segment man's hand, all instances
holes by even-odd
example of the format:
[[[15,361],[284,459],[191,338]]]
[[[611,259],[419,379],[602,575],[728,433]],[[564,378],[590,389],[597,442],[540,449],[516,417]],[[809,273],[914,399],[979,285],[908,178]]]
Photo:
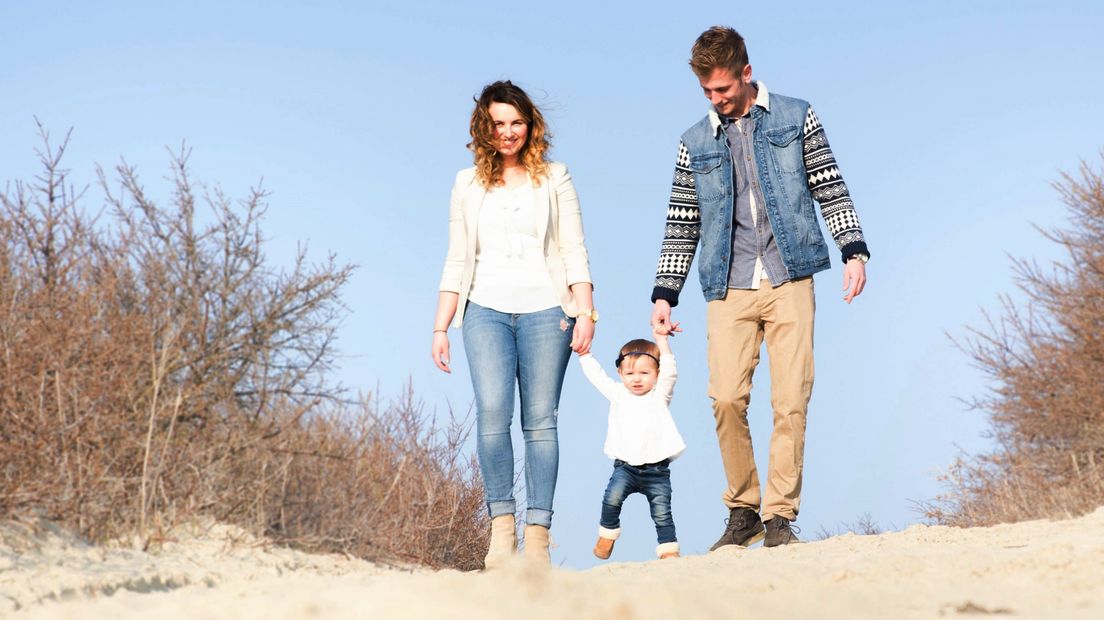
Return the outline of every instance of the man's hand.
[[[653,327],[653,336],[661,355],[671,355],[672,351],[669,342],[669,338],[671,336],[666,329],[661,329],[657,327]]]
[[[671,306],[666,300],[658,299],[654,303],[654,307],[651,322],[654,333],[662,333],[668,335],[672,335],[677,332],[681,332],[680,323],[671,321]]]
[[[850,304],[853,299],[862,293],[866,283],[865,264],[861,259],[853,258],[846,262],[844,272],[843,286],[842,290],[846,292],[843,299],[846,303]]]

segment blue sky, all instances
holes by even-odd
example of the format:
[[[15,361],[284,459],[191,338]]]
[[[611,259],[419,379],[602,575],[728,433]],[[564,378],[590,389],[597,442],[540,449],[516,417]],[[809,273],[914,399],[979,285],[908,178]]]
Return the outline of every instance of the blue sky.
[[[851,307],[840,302],[841,266],[817,276],[817,375],[808,426],[805,488],[799,524],[808,535],[869,514],[882,525],[902,527],[919,519],[912,503],[938,494],[937,474],[960,452],[986,449],[983,417],[960,402],[985,390],[984,378],[947,338],[983,321],[982,309],[999,310],[997,295],[1013,290],[1008,256],[1059,257],[1032,227],[1060,225],[1066,214],[1050,184],[1085,159],[1099,162],[1104,85],[1098,78],[1104,47],[1097,32],[1104,10],[1098,2],[771,3],[749,14],[750,4],[567,1],[543,6],[478,2],[195,2],[161,6],[149,2],[5,3],[0,7],[0,180],[29,179],[36,171],[35,115],[57,136],[74,128],[67,164],[77,185],[93,183],[95,163],[110,167],[122,157],[138,167],[152,193],[168,199],[166,148],[189,142],[195,176],[241,197],[262,179],[272,193],[266,227],[270,260],[285,265],[303,241],[320,261],[328,252],[361,266],[344,297],[351,311],[341,330],[341,380],[352,389],[397,396],[408,378],[430,411],[465,413],[473,399],[458,333],[452,333],[457,370],[449,377],[433,369],[429,354],[436,287],[447,242],[447,200],[454,173],[471,162],[465,145],[472,98],[485,83],[506,77],[525,87],[545,111],[554,134],[553,158],[569,164],[580,195],[601,319],[593,351],[608,368],[622,342],[647,334],[651,289],[678,135],[705,113],[707,104],[685,62],[694,37],[712,24],[731,24],[747,38],[754,75],[775,92],[809,99],[825,126],[872,248],[867,290]],[[723,478],[706,388],[704,305],[694,276],[674,313],[686,332],[672,343],[681,368],[672,410],[690,448],[673,466],[675,520],[685,553],[703,553],[723,529]],[[556,504],[553,561],[574,568],[588,567],[609,462],[601,451],[607,405],[571,363],[561,403],[561,469]],[[653,558],[654,532],[643,497],[628,501],[615,561]],[[770,424],[769,385],[765,363],[757,375],[750,416],[763,472]],[[91,191],[87,207],[99,207],[99,192]]]

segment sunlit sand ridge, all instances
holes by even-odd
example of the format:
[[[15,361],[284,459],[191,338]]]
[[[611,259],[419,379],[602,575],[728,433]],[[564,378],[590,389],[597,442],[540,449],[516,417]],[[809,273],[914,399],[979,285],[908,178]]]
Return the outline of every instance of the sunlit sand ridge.
[[[929,618],[990,613],[1035,618],[1098,618],[1104,615],[1104,509],[1075,520],[1030,522],[976,529],[919,526],[876,536],[849,535],[783,548],[726,548],[712,554],[640,563],[610,563],[585,571],[532,569],[521,563],[492,573],[390,569],[340,556],[308,554],[264,544],[236,528],[208,525],[179,530],[145,552],[124,546],[93,547],[44,522],[16,522],[0,526],[0,616],[20,618],[341,618],[664,618],[812,617]]]

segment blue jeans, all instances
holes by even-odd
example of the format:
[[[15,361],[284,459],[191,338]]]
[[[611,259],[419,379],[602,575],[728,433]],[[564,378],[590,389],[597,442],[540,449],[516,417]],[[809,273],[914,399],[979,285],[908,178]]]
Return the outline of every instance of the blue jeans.
[[[510,431],[513,418],[515,385],[519,387],[525,455],[524,469],[527,498],[526,524],[550,527],[559,456],[557,428],[558,406],[565,373],[571,352],[570,346],[574,319],[566,317],[560,307],[524,314],[503,313],[468,301],[464,317],[462,333],[476,400],[477,428],[477,454],[483,480],[488,511],[491,517],[515,513],[514,484],[514,457]],[[566,320],[567,329],[560,326]]]
[[[623,503],[628,496],[634,493],[642,493],[649,501],[652,519],[656,527],[658,544],[673,542],[677,540],[671,508],[672,489],[670,479],[669,461],[665,460],[661,462],[635,466],[626,463],[620,460],[615,460],[614,468],[604,495],[600,523],[603,528],[616,529],[620,527],[619,517]]]

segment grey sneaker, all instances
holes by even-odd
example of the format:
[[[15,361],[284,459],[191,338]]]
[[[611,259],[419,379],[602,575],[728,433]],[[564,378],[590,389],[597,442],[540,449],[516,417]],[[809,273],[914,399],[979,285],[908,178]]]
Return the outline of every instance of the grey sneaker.
[[[764,526],[759,516],[754,510],[747,508],[731,508],[729,517],[726,521],[726,530],[710,549],[710,552],[727,545],[734,545],[746,547],[763,539],[764,535]]]
[[[764,547],[772,547],[802,542],[795,534],[801,530],[792,524],[790,520],[779,516],[774,516],[765,523],[766,531]]]

